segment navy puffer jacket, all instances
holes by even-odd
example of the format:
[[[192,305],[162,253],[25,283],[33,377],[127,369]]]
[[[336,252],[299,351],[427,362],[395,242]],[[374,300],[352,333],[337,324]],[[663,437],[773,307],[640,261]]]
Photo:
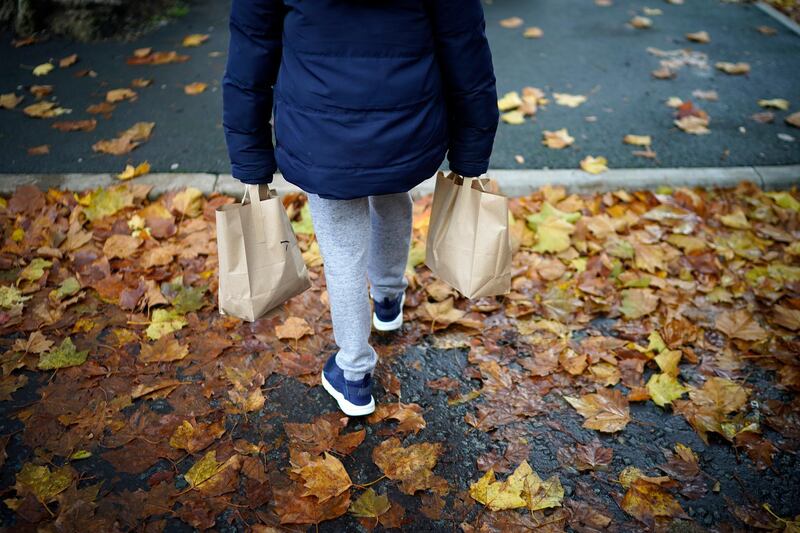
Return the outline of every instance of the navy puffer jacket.
[[[485,21],[480,0],[234,0],[230,18],[230,48],[223,84],[223,124],[234,177],[246,183],[269,183],[278,167],[286,180],[322,197],[344,199],[406,191],[435,174],[447,152],[450,169],[464,176],[476,176],[486,172],[498,121],[497,95],[491,55],[485,33]],[[275,147],[272,142],[270,111],[274,116]]]

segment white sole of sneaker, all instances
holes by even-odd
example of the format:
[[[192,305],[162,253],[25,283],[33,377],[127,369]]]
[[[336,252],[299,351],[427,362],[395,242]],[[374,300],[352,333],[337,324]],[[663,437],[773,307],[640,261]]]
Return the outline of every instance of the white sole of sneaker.
[[[405,293],[401,295],[400,312],[394,320],[386,322],[379,319],[376,313],[373,312],[373,325],[376,330],[381,331],[393,331],[401,328],[403,323],[403,308],[405,300]]]
[[[327,380],[324,375],[324,372],[321,372],[321,382],[324,388],[337,402],[341,411],[348,416],[361,416],[373,413],[375,409],[375,403],[374,398],[371,397],[369,404],[363,406],[353,404],[344,398],[344,396],[335,389]]]

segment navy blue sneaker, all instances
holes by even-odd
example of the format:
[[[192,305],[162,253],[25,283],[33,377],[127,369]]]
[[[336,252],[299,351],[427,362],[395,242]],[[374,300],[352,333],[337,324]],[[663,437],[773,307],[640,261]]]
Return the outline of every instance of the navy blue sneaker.
[[[405,291],[400,296],[391,301],[388,297],[381,302],[374,300],[373,324],[376,330],[383,331],[393,331],[401,328],[403,321],[403,309],[405,297]]]
[[[355,381],[345,380],[343,370],[335,363],[335,354],[330,356],[325,365],[321,374],[321,381],[324,388],[337,402],[341,410],[348,416],[361,416],[371,414],[375,409],[375,403],[372,394],[372,381],[371,374],[367,374],[360,380]]]

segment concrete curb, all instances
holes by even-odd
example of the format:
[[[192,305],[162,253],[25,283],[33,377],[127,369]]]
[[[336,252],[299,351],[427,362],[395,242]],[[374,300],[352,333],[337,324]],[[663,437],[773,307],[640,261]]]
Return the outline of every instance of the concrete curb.
[[[800,36],[800,26],[796,22],[773,7],[765,2],[761,1],[755,3],[757,7],[770,16],[778,21],[786,27]]]
[[[733,187],[743,181],[750,181],[765,189],[783,189],[800,185],[800,164],[796,165],[739,167],[640,169],[613,169],[599,175],[591,175],[580,170],[567,169],[541,170],[490,169],[486,175],[496,180],[504,194],[511,197],[527,195],[545,185],[561,185],[571,192],[581,193],[602,192],[623,189],[635,190],[646,189],[655,189],[662,186],[679,187]],[[156,197],[165,192],[192,186],[207,194],[218,192],[236,197],[243,193],[243,185],[229,174],[193,173],[155,173],[136,178],[130,182],[154,185],[149,196]],[[0,174],[0,193],[11,194],[20,185],[35,185],[42,189],[52,188],[75,191],[107,187],[122,183],[111,174]],[[273,187],[281,194],[300,191],[278,173],[273,179]],[[431,177],[411,192],[416,198],[433,192],[434,181]]]

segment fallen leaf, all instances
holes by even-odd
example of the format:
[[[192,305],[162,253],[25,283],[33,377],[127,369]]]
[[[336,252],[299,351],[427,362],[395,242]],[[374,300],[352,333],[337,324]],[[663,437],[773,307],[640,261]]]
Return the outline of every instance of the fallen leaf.
[[[659,297],[649,288],[633,288],[621,291],[622,301],[619,308],[621,312],[626,319],[637,319],[649,315],[657,309],[659,301]]]
[[[182,44],[185,47],[197,47],[209,40],[209,34],[191,34],[184,37]]]
[[[117,138],[110,140],[103,140],[99,141],[92,146],[93,151],[107,153],[114,155],[122,155],[128,153],[149,138],[155,123],[140,122],[123,132],[121,132]]]
[[[606,158],[601,156],[595,158],[594,156],[588,156],[580,162],[581,169],[591,174],[599,174],[604,172],[608,170],[607,163],[608,163]]]
[[[440,477],[435,475],[432,471],[442,450],[442,444],[425,442],[410,445],[404,448],[398,438],[392,437],[380,443],[373,449],[372,458],[375,463],[389,479],[400,481],[400,489],[403,493],[411,495],[420,490],[429,489],[440,494],[445,494],[449,490],[447,481]]]
[[[715,328],[724,333],[729,337],[750,341],[759,341],[767,339],[767,333],[758,323],[748,311],[744,309],[721,312],[717,317],[715,323]]]
[[[716,68],[727,74],[734,75],[739,75],[748,74],[750,71],[750,64],[743,62],[734,63],[726,62],[717,62],[715,65]]]
[[[513,110],[508,112],[502,113],[500,117],[503,122],[514,125],[517,125],[525,123],[525,119],[523,113],[517,110]]]
[[[110,103],[114,103],[128,99],[127,100],[135,99],[137,96],[136,92],[132,91],[131,89],[125,88],[109,90],[106,95],[106,101]]]
[[[498,107],[501,112],[509,111],[518,107],[523,104],[523,100],[519,96],[518,92],[513,91],[505,94],[502,98],[498,99]]]
[[[573,144],[575,139],[569,135],[567,128],[563,128],[556,131],[543,131],[543,144],[552,149],[563,149]]]
[[[37,66],[33,69],[33,75],[39,77],[37,76],[42,76],[46,75],[53,70],[54,66],[52,63],[44,63]]]
[[[15,487],[18,493],[22,493],[27,490],[34,494],[40,502],[47,503],[54,500],[57,495],[65,490],[72,484],[74,477],[74,470],[67,465],[50,470],[49,466],[40,466],[29,463],[25,463],[16,475],[16,482]]]
[[[379,495],[370,487],[365,491],[350,505],[349,512],[357,517],[372,518],[377,518],[390,510],[391,505],[388,498],[385,494]]]
[[[82,365],[86,360],[88,356],[88,350],[78,351],[70,337],[66,337],[58,347],[47,352],[41,354],[37,366],[40,370],[50,370]]]
[[[692,33],[687,33],[686,36],[687,40],[698,43],[705,44],[709,43],[711,40],[708,32],[704,31],[700,31]]]
[[[289,339],[298,340],[306,335],[314,335],[314,331],[304,319],[299,317],[289,317],[284,323],[275,327],[275,332],[278,339]]]
[[[145,161],[134,167],[133,165],[128,164],[125,168],[121,174],[117,174],[117,178],[123,181],[127,180],[149,173],[151,167],[150,166],[149,162]]]
[[[200,94],[206,90],[208,84],[201,82],[194,82],[185,86],[184,85],[184,90],[185,94],[190,95],[195,95]]]
[[[43,101],[28,106],[23,109],[23,112],[28,116],[36,118],[49,118],[72,112],[71,110],[57,106],[56,102]]]
[[[195,454],[209,446],[213,442],[225,433],[224,425],[222,419],[212,423],[197,422],[193,419],[189,420],[183,420],[181,424],[175,430],[170,438],[169,443],[173,448],[182,449],[191,454]]]
[[[646,387],[651,399],[659,406],[662,407],[667,404],[671,404],[675,400],[681,397],[684,393],[688,392],[688,388],[678,382],[677,377],[667,374],[653,374],[648,381]]]
[[[179,330],[188,324],[184,317],[174,310],[156,309],[153,313],[151,321],[146,330],[147,336],[152,340],[156,340],[168,333]]]
[[[65,121],[54,122],[51,127],[63,132],[82,131],[92,131],[96,128],[97,122],[95,119],[85,119],[87,120]]]
[[[28,155],[36,156],[37,155],[46,155],[50,153],[50,145],[39,145],[41,146],[32,147],[27,149]]]
[[[24,98],[23,96],[18,96],[13,93],[8,93],[4,94],[0,94],[0,108],[7,109],[12,109],[16,107]]]
[[[66,68],[75,64],[78,59],[78,54],[74,53],[59,60],[59,67]]]
[[[538,27],[529,27],[524,30],[523,36],[526,38],[530,38],[537,39],[543,37],[543,30]]]
[[[662,487],[640,478],[632,482],[620,505],[624,511],[640,521],[652,527],[657,517],[688,518],[677,500]]]
[[[415,403],[409,404],[405,404],[401,402],[396,403],[379,404],[374,412],[368,416],[367,422],[374,424],[386,419],[393,419],[398,421],[397,428],[397,432],[411,432],[416,433],[427,426],[422,414],[422,410],[421,406]]]
[[[585,419],[583,427],[603,432],[610,433],[622,430],[630,420],[630,416],[628,402],[619,390],[607,389],[603,388],[596,393],[587,394],[577,398],[564,396],[564,399],[578,411]]]
[[[637,135],[629,134],[624,137],[623,141],[624,143],[639,146],[648,146],[652,144],[652,140],[651,136],[645,135]]]
[[[563,93],[553,93],[553,96],[557,104],[560,105],[572,108],[575,108],[586,102],[587,98],[582,95],[574,95]]]
[[[520,17],[515,16],[503,19],[499,22],[502,27],[511,29],[512,28],[516,28],[522,25],[524,21]]]
[[[783,110],[785,111],[789,109],[790,105],[788,100],[784,99],[777,98],[775,99],[762,99],[758,100],[758,105],[765,108],[773,108]]]
[[[306,489],[301,496],[315,496],[320,503],[335,497],[348,490],[352,485],[350,478],[340,460],[326,451],[323,456],[313,459],[301,468],[296,468],[292,470],[302,477]]]

